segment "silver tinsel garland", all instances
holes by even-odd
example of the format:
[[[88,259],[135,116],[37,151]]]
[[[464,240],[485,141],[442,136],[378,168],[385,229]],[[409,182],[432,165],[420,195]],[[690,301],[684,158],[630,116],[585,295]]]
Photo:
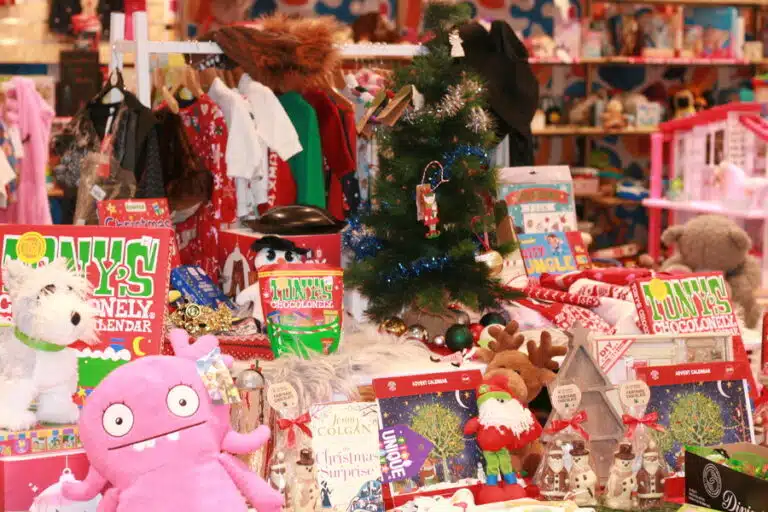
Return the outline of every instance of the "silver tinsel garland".
[[[492,128],[492,121],[491,117],[486,110],[480,107],[472,107],[468,117],[467,127],[473,132],[478,134],[489,130]]]
[[[402,119],[409,124],[413,124],[417,118],[423,115],[433,115],[440,119],[446,119],[456,117],[466,105],[468,100],[484,94],[485,90],[483,86],[475,80],[471,79],[466,79],[459,83],[448,87],[445,94],[441,99],[436,106],[423,108],[419,111],[415,111],[410,108],[407,110]],[[482,128],[483,126],[490,127],[490,118],[487,113],[481,107],[474,107],[469,115],[470,119],[468,127],[477,133],[488,128]],[[481,118],[484,113],[488,120],[484,122]],[[475,114],[474,110],[479,110],[483,113]]]

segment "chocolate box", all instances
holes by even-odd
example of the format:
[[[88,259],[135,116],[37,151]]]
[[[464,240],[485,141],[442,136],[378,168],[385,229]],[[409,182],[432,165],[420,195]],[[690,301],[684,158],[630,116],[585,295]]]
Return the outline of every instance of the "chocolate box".
[[[690,504],[727,512],[768,512],[768,481],[751,476],[734,470],[693,453],[686,451],[685,458],[686,502]],[[763,457],[768,457],[768,448],[749,443],[736,443],[719,446],[715,448],[722,448],[729,453],[742,452],[754,453]]]

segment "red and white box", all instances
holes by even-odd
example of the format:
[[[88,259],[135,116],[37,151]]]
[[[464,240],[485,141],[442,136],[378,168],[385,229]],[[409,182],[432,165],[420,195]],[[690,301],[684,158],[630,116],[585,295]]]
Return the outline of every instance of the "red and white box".
[[[98,497],[91,503],[81,503],[79,508],[74,508],[75,504],[63,498],[60,493],[61,482],[74,479],[83,481],[88,471],[89,465],[84,449],[72,451],[35,455],[0,457],[0,512],[24,512],[31,511],[38,512],[60,510],[95,510]]]
[[[220,261],[222,265],[221,274],[221,284],[224,291],[227,295],[234,297],[238,292],[256,282],[255,261],[256,252],[251,250],[251,245],[263,237],[271,235],[259,233],[247,228],[239,228],[221,231],[219,237]],[[309,253],[303,257],[306,262],[315,263],[322,263],[337,267],[341,267],[341,233],[331,233],[329,234],[297,235],[273,235],[290,241],[300,248],[309,249]]]

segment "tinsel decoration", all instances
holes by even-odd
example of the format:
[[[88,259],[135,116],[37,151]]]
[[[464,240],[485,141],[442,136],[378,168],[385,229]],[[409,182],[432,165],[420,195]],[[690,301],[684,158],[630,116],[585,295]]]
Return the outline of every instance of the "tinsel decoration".
[[[422,257],[407,264],[399,263],[395,266],[395,270],[385,275],[383,280],[388,284],[394,284],[401,280],[418,277],[425,273],[440,271],[450,264],[451,258],[447,256],[439,257]]]
[[[375,256],[378,251],[382,248],[381,242],[373,234],[372,230],[363,224],[358,216],[353,216],[348,219],[348,227],[342,232],[342,243],[344,248],[352,251],[356,260],[359,261]]]
[[[436,107],[431,107],[423,108],[417,111],[409,108],[402,117],[404,121],[410,124],[414,124],[420,116],[434,116],[440,119],[445,119],[455,117],[466,105],[468,100],[479,97],[485,94],[485,89],[478,81],[471,79],[466,79],[458,84],[454,85],[448,87],[445,94],[438,103]],[[481,107],[473,107],[475,109]]]
[[[466,104],[465,93],[462,83],[458,85],[449,86],[446,93],[442,98],[438,106],[437,114],[441,118],[451,118],[456,116]]]
[[[445,177],[446,179],[450,178],[452,166],[458,161],[462,161],[465,157],[475,157],[481,160],[484,167],[490,167],[490,158],[487,152],[482,148],[477,146],[461,145],[450,152],[444,154],[441,161],[445,170]]]
[[[468,118],[467,127],[470,130],[475,133],[482,133],[492,129],[492,119],[486,110],[476,106],[471,108]]]
[[[222,305],[216,310],[206,306],[202,306],[192,303],[181,304],[169,317],[170,321],[177,327],[183,329],[193,336],[197,336],[212,333],[219,333],[231,330],[235,319],[229,307]]]

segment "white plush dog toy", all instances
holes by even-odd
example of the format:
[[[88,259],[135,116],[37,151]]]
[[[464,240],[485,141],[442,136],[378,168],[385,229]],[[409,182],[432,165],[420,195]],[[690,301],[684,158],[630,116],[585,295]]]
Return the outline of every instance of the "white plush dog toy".
[[[12,431],[28,429],[38,422],[61,424],[75,423],[80,412],[71,399],[77,388],[78,372],[77,352],[67,346],[78,340],[90,343],[96,341],[96,311],[86,302],[90,286],[86,278],[68,268],[67,260],[63,258],[35,269],[18,261],[8,260],[3,267],[3,282],[11,298],[14,326],[0,329],[0,427]],[[38,401],[36,414],[28,410],[36,397]]]

